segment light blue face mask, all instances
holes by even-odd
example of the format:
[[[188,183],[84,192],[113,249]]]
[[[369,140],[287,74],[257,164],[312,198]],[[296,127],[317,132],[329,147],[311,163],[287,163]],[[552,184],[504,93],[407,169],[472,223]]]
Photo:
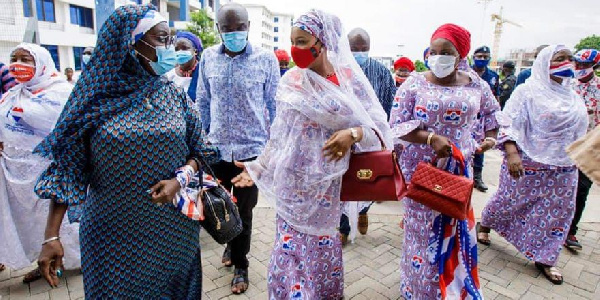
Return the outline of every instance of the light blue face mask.
[[[194,56],[194,55],[193,51],[189,50],[179,50],[181,51],[176,51],[177,64],[180,65],[182,65],[190,61]]]
[[[91,55],[85,54],[83,55],[82,56],[82,60],[84,64],[88,64],[89,63],[91,59]]]
[[[248,31],[237,31],[233,32],[222,33],[221,35],[223,42],[224,46],[230,51],[236,53],[241,52],[247,45]]]
[[[156,75],[161,75],[165,74],[174,68],[177,64],[177,56],[174,45],[170,45],[168,48],[164,46],[153,46],[149,44],[143,40],[139,40],[145,43],[149,46],[155,49],[155,52],[157,57],[157,61],[155,62],[149,59],[137,51],[138,54],[146,59]]]
[[[368,50],[367,52],[352,52],[353,55],[355,59],[359,65],[364,65],[368,59],[369,58],[368,54],[369,54]]]

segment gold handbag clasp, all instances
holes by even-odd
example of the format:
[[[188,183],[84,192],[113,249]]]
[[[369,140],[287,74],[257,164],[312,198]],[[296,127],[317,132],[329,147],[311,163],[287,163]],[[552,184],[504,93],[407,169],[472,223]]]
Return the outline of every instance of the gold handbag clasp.
[[[438,184],[434,185],[434,190],[438,192],[441,192],[443,188],[442,187],[441,185],[436,185]]]
[[[357,178],[360,180],[368,180],[372,178],[373,174],[372,170],[370,169],[361,169],[357,171]]]

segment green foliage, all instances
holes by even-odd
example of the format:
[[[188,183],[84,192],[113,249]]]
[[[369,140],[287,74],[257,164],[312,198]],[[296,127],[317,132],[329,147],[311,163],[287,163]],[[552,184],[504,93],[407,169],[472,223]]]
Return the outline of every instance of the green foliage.
[[[191,18],[190,23],[192,23],[187,25],[187,30],[193,33],[200,38],[205,49],[216,44],[220,43],[219,32],[215,29],[214,22],[203,8],[199,10],[191,13]]]
[[[288,66],[290,69],[296,66],[295,62],[291,61],[290,62]]]
[[[428,70],[424,63],[420,60],[416,60],[414,64],[415,64],[415,70],[418,72],[423,72]]]
[[[584,49],[595,49],[600,50],[600,36],[594,35],[583,38],[575,47],[575,50],[578,51]]]

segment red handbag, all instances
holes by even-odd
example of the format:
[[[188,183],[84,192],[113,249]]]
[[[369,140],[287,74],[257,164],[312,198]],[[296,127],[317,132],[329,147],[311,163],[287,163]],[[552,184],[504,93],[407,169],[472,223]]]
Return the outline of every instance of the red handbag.
[[[341,201],[396,201],[402,199],[407,192],[405,181],[397,161],[397,156],[395,151],[386,150],[381,137],[377,134],[382,144],[382,150],[380,151],[357,153],[352,153],[350,159],[349,167],[342,179],[342,184],[340,197]]]
[[[474,181],[462,175],[456,175],[436,167],[431,164],[422,161],[419,162],[410,182],[408,189],[407,197],[445,215],[461,220],[467,219],[467,214],[471,204]],[[457,160],[461,165],[462,169],[466,171],[464,159],[461,152],[457,147],[453,146],[453,158]]]

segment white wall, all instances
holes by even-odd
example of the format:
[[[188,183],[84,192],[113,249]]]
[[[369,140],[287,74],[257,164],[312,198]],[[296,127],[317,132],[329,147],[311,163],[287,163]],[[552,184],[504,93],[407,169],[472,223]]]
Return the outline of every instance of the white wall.
[[[274,36],[278,36],[278,42],[274,42],[274,46],[279,49],[283,49],[290,52],[291,44],[290,40],[291,32],[291,23],[293,19],[293,15],[283,14],[274,14],[274,17],[278,17],[279,19],[277,23],[274,22],[273,25],[274,27],[278,27],[279,31],[278,32],[274,32]]]
[[[269,50],[274,50],[273,14],[267,9],[263,6],[250,5],[246,7],[248,11],[250,24],[249,35],[249,41],[255,46],[262,47]]]

